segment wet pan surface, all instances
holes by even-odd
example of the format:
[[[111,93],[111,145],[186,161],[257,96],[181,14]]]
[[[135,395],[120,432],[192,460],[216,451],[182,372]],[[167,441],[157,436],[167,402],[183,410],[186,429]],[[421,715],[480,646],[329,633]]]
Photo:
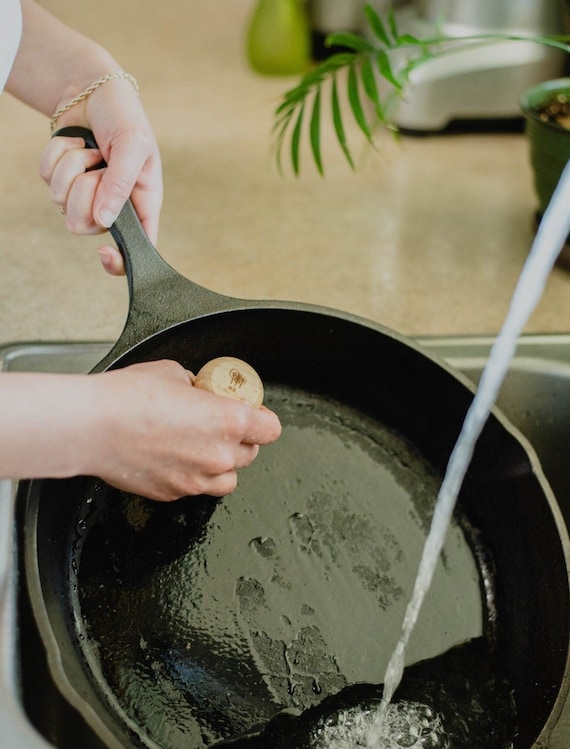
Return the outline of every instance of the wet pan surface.
[[[115,698],[125,721],[144,726],[143,741],[169,749],[197,749],[264,723],[285,707],[305,709],[354,681],[380,682],[396,639],[415,575],[440,477],[411,444],[370,417],[337,401],[294,389],[270,387],[266,403],[280,414],[285,429],[279,442],[265,451],[241,477],[237,492],[227,499],[191,498],[166,507],[95,485],[92,500],[87,499],[79,526],[84,529],[72,543],[77,550],[78,590],[76,609],[82,623],[84,656]],[[435,655],[482,632],[484,616],[478,567],[457,524],[451,532],[410,653],[412,661]]]

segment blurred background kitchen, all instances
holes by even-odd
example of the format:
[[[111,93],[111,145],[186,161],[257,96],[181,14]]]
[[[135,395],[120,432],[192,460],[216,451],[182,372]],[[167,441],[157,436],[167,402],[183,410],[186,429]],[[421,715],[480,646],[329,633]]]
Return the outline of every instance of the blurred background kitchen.
[[[43,4],[61,18],[109,48],[126,70],[135,75],[162,151],[166,193],[158,249],[175,268],[198,283],[225,294],[243,297],[297,300],[343,309],[371,318],[408,335],[483,334],[497,333],[534,234],[535,201],[526,140],[521,131],[405,134],[398,141],[382,132],[373,151],[356,132],[349,132],[358,168],[352,173],[333,138],[324,140],[325,178],[321,178],[307,158],[299,178],[278,174],[272,149],[273,112],[283,94],[299,78],[262,76],[252,70],[246,59],[246,31],[256,5],[256,0],[168,0],[160,4],[146,0],[79,2],[75,0],[44,0]],[[119,335],[127,308],[126,282],[108,277],[98,264],[98,238],[71,237],[37,173],[39,157],[50,132],[47,120],[5,94],[0,100],[0,247],[0,341],[115,339]],[[531,332],[570,331],[570,272],[556,267],[544,297],[529,326]],[[329,8],[323,0],[313,4],[315,31],[325,33]],[[537,6],[550,9],[551,3],[511,2],[532,19]],[[422,4],[423,18],[438,17],[441,1]],[[460,11],[502,5],[495,3],[455,3]],[[513,95],[496,87],[492,93],[498,103]],[[333,0],[338,11],[345,0]]]

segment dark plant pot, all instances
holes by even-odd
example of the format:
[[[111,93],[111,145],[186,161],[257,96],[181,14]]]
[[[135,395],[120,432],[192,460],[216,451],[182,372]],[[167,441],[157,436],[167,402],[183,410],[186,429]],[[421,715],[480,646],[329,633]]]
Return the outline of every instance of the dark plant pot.
[[[538,115],[538,109],[559,94],[567,96],[570,101],[570,77],[543,82],[527,90],[521,98],[521,105],[526,121],[526,132],[530,147],[530,158],[534,176],[534,183],[538,201],[538,214],[544,214],[562,171],[570,156],[570,130],[550,121],[545,121]]]
[[[525,130],[529,145],[531,167],[532,167],[537,204],[536,218],[538,224],[548,205],[565,166],[570,157],[570,129],[540,116],[540,109],[561,94],[570,101],[570,78],[562,78],[547,81],[536,85],[523,93],[520,102],[526,123]],[[568,240],[559,256],[557,264],[570,270],[570,243]]]

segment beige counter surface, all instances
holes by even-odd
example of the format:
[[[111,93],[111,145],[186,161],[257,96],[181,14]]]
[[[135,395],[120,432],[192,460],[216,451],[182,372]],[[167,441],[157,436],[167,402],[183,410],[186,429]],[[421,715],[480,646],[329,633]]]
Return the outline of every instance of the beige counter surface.
[[[376,152],[358,145],[358,170],[351,173],[332,142],[326,145],[326,178],[320,178],[307,160],[301,178],[279,175],[271,150],[272,113],[281,95],[295,80],[264,78],[250,72],[244,58],[244,31],[253,3],[249,0],[171,2],[161,5],[149,0],[99,1],[94,4],[49,0],[43,4],[111,49],[126,69],[136,75],[163,154],[165,197],[159,250],[178,271],[210,289],[239,297],[297,300],[351,311],[410,335],[495,333],[500,327],[518,274],[532,241],[534,200],[526,143],[522,135],[469,135],[392,138],[382,134]],[[71,237],[37,174],[39,155],[50,134],[46,119],[5,95],[0,98],[0,341],[110,339],[120,334],[127,306],[126,281],[107,276],[97,263],[98,238]],[[556,268],[543,299],[528,325],[528,332],[567,332],[570,328],[570,273]]]

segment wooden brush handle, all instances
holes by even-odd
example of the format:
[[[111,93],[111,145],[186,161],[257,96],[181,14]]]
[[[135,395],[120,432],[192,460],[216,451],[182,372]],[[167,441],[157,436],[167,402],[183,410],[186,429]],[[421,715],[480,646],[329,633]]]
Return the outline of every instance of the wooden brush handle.
[[[264,394],[263,384],[257,372],[246,362],[234,357],[224,356],[212,360],[205,364],[196,375],[194,386],[222,396],[230,397],[244,402],[256,408],[262,405]]]

